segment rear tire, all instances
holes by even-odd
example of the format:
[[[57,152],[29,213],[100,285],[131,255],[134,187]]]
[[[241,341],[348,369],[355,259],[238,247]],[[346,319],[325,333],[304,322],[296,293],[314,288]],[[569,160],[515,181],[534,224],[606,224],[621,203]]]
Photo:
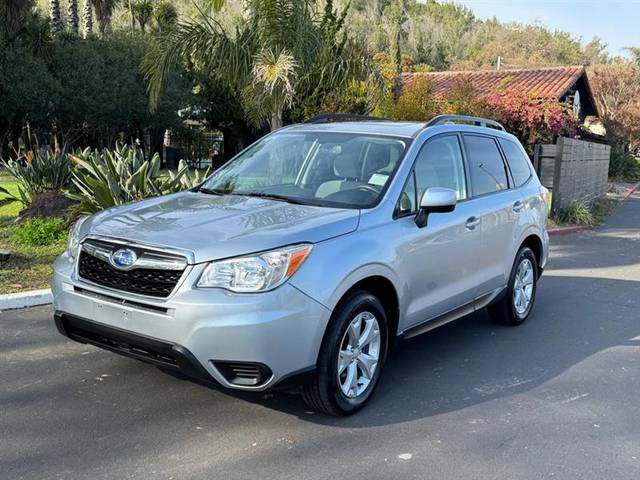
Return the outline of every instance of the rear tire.
[[[516,256],[512,269],[506,291],[502,299],[494,304],[488,307],[489,315],[496,321],[504,325],[515,326],[522,324],[529,316],[533,307],[537,288],[538,272],[537,260],[532,250],[527,247],[521,247]]]
[[[335,309],[320,350],[318,361],[318,374],[312,381],[303,387],[303,399],[310,408],[335,416],[343,416],[351,414],[362,408],[371,396],[379,381],[388,346],[387,320],[384,307],[378,298],[366,291],[357,290],[345,297]]]

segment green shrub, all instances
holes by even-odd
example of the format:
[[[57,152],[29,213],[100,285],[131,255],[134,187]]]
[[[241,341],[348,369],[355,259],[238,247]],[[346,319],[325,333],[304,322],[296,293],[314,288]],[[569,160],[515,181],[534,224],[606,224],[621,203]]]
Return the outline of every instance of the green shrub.
[[[561,212],[560,216],[560,220],[566,223],[574,225],[580,225],[593,226],[595,223],[593,213],[589,205],[584,203],[572,203]]]
[[[68,232],[68,223],[64,219],[54,218],[41,218],[37,219],[30,219],[12,228],[11,235],[13,242],[19,245],[24,246],[32,247],[54,245],[52,244],[63,243],[67,240]]]
[[[46,191],[61,190],[69,186],[71,177],[71,172],[69,156],[48,151],[43,156],[36,151],[27,153],[14,160],[2,161],[9,174],[18,180],[18,196],[14,198],[26,206],[30,205],[32,198]]]
[[[156,154],[149,160],[145,160],[141,149],[117,144],[115,150],[95,150],[87,149],[71,156],[74,164],[72,181],[78,191],[66,191],[68,197],[79,202],[77,209],[78,213],[92,214],[104,209],[147,198],[176,192],[190,188],[202,182],[209,172],[203,175],[198,172],[190,175],[188,166],[182,159],[176,172],[160,173],[160,157]]]
[[[615,147],[611,152],[609,167],[609,177],[612,178],[624,180],[630,180],[634,181],[640,179],[640,161],[631,153]]]

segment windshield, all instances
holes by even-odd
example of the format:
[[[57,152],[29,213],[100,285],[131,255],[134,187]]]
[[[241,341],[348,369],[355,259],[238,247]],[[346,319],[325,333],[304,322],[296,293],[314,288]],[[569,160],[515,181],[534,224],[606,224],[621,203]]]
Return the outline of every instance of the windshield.
[[[255,144],[214,173],[198,190],[206,193],[258,196],[296,203],[353,208],[370,207],[376,205],[392,177],[410,142],[406,139],[350,133],[320,132],[283,132],[269,136]]]

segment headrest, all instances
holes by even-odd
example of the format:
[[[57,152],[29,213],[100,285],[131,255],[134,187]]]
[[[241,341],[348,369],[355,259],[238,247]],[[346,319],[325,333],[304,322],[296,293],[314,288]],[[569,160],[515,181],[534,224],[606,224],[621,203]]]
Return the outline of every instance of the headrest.
[[[366,166],[366,173],[365,178],[371,174],[381,170],[389,166],[390,158],[389,145],[372,144],[367,155]]]
[[[359,178],[360,175],[359,166],[353,159],[350,155],[339,155],[335,157],[333,167],[335,175],[340,178],[350,179],[354,179]]]

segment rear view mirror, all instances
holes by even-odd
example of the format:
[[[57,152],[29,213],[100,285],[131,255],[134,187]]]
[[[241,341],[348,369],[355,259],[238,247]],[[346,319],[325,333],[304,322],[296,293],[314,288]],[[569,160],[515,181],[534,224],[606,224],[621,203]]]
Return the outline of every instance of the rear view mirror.
[[[415,220],[418,227],[422,228],[427,225],[428,215],[431,213],[444,213],[454,211],[457,200],[457,193],[453,189],[438,187],[431,187],[426,190],[421,198],[419,210]]]

